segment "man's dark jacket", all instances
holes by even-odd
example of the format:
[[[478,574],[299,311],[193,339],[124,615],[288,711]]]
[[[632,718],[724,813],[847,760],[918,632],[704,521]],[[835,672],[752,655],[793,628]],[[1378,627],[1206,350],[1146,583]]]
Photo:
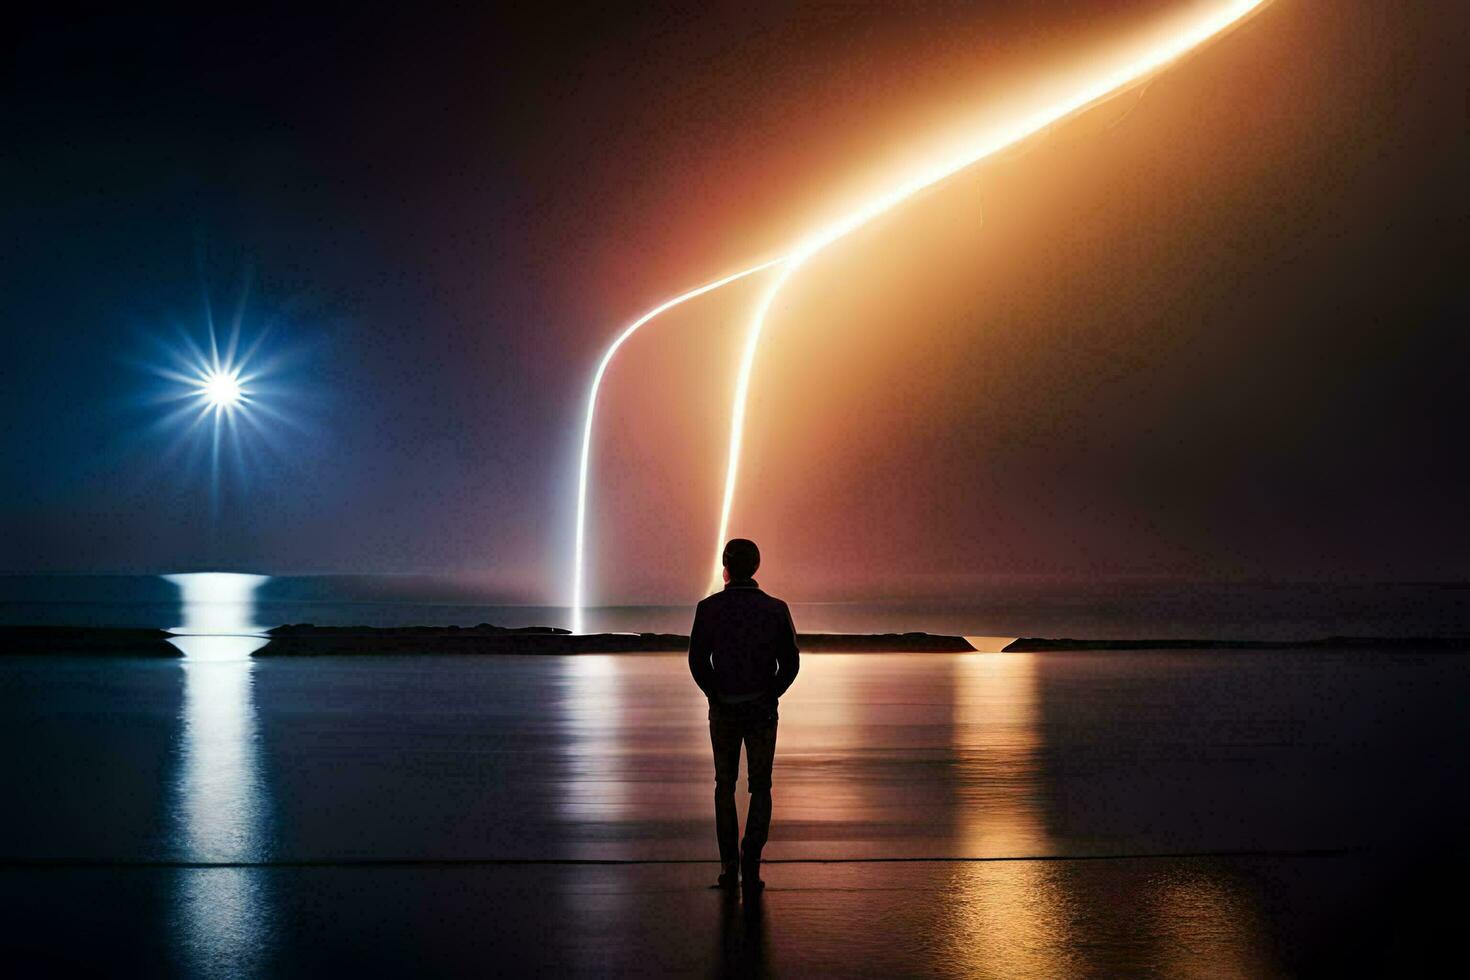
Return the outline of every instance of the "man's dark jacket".
[[[799,670],[799,654],[793,622],[786,603],[763,592],[753,579],[730,581],[723,590],[707,597],[697,605],[690,641],[689,664],[694,680],[707,697],[717,701],[738,702],[762,697],[779,698],[793,682]]]

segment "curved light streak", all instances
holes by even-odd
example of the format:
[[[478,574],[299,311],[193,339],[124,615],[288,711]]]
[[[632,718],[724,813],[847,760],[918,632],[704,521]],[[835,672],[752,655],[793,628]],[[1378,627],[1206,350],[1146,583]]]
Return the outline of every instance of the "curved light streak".
[[[648,311],[623,330],[605,351],[597,367],[589,391],[580,451],[578,491],[575,534],[574,575],[572,607],[572,629],[576,634],[583,631],[585,574],[585,534],[590,450],[597,399],[603,378],[613,357],[625,342],[645,324],[661,314],[688,301],[776,265],[783,260],[775,259],[740,271],[695,288],[666,301]]]
[[[916,194],[1087,109],[1138,86],[1176,60],[1268,5],[1272,0],[1234,0],[1166,39],[1141,57],[1098,77],[1066,98],[1024,116],[1005,127],[990,132],[969,148],[923,171],[806,237],[782,256],[681,295],[651,310],[623,332],[610,346],[599,365],[589,397],[583,439],[579,485],[573,617],[575,630],[581,632],[585,513],[591,430],[598,386],[614,353],[631,334],[661,312],[736,280],[774,266],[782,266],[782,272],[763,295],[750,321],[733,400],[728,456],[712,587],[718,588],[720,577],[720,553],[728,532],[729,518],[738,481],[745,412],[754,360],[767,315],[779,291],[808,259]]]

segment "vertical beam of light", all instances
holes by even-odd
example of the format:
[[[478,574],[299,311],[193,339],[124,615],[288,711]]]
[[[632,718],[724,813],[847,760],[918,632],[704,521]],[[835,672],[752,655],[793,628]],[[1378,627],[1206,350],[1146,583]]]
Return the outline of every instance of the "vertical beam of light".
[[[589,390],[580,450],[574,555],[574,577],[572,603],[572,631],[582,634],[584,625],[586,511],[588,494],[590,453],[597,400],[603,378],[613,357],[625,342],[644,325],[661,314],[684,303],[778,264],[782,260],[776,259],[759,264],[695,288],[672,298],[649,310],[623,330],[607,348],[598,365]]]
[[[795,258],[784,263],[760,300],[753,315],[740,362],[732,410],[732,419],[744,421],[752,368],[767,314],[781,288],[801,266],[803,259]],[[722,501],[713,568],[708,591],[713,592],[720,590],[722,581],[722,555],[730,518],[735,488],[734,474],[738,471],[743,439],[743,424],[732,424],[727,457],[727,476]]]
[[[986,135],[965,152],[922,173],[813,234],[785,257],[783,272],[766,293],[751,320],[744,354],[741,361],[732,407],[726,475],[710,591],[720,588],[722,548],[729,532],[729,519],[738,480],[748,389],[757,349],[774,296],[802,264],[820,251],[892,209],[914,195],[1085,110],[1144,83],[1175,60],[1233,26],[1271,0],[1235,0],[1209,16],[1205,16],[1138,59],[1104,75],[1063,100]]]
[[[728,531],[729,518],[737,486],[746,401],[758,343],[774,296],[807,259],[920,192],[1087,109],[1141,85],[1176,60],[1268,5],[1272,0],[1232,0],[1163,41],[1141,57],[1101,75],[1065,99],[985,133],[966,150],[920,172],[797,243],[784,255],[675,297],[645,314],[623,331],[606,350],[594,376],[587,403],[580,458],[572,610],[574,632],[582,632],[584,592],[585,522],[591,435],[598,388],[612,358],[625,341],[642,325],[670,308],[752,274],[780,264],[782,272],[763,297],[750,324],[735,389],[713,585],[718,588],[721,550]]]

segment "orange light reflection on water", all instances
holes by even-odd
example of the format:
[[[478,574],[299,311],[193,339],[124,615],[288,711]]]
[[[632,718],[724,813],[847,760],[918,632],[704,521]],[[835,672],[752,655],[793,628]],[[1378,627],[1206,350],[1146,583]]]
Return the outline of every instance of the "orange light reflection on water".
[[[954,658],[954,764],[956,772],[960,839],[967,856],[991,858],[1048,855],[1055,845],[1044,820],[1042,751],[1036,654],[987,653]],[[962,867],[953,876],[949,922],[953,925],[945,951],[953,966],[970,975],[1018,976],[1058,976],[1067,974],[1069,924],[1065,914],[1066,898],[1054,867],[1043,862],[1023,861]]]

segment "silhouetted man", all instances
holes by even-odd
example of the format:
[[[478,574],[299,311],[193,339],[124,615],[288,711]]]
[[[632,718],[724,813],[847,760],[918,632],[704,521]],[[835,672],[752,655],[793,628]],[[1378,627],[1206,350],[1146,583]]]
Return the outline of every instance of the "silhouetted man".
[[[730,889],[742,875],[746,889],[759,889],[763,884],[759,876],[760,855],[768,836],[772,808],[771,783],[778,719],[778,699],[791,685],[799,670],[799,655],[793,623],[786,603],[763,592],[753,578],[761,559],[755,542],[740,538],[729,540],[722,554],[725,588],[698,603],[691,633],[689,664],[694,680],[707,697],[716,777],[715,800],[716,829],[722,868],[717,886]],[[751,796],[744,839],[737,846],[738,820],[734,796],[742,741],[745,745],[748,789]]]

